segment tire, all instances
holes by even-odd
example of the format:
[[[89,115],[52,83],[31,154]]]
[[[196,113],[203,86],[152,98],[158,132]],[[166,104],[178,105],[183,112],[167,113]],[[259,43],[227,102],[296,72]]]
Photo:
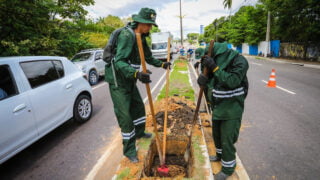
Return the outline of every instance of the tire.
[[[92,112],[92,105],[91,98],[87,95],[80,95],[76,100],[73,109],[73,118],[75,122],[79,123],[83,123],[87,121],[91,118]]]
[[[91,70],[89,73],[89,75],[88,80],[90,85],[96,85],[98,83],[99,77],[96,71],[95,70]]]

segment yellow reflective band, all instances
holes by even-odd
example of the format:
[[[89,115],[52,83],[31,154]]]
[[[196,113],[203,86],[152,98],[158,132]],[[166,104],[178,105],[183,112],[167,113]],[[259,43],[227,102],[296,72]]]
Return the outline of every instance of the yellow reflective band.
[[[215,72],[219,69],[219,66],[218,66],[212,71]]]
[[[136,78],[137,74],[138,71],[136,71],[134,75],[134,78]]]

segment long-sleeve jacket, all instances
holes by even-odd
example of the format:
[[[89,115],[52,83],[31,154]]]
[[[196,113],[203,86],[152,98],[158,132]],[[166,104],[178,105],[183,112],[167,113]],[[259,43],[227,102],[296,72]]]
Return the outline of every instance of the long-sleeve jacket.
[[[213,120],[230,120],[237,119],[241,118],[244,108],[244,101],[246,97],[248,90],[248,82],[246,74],[249,67],[246,59],[235,51],[227,48],[227,43],[215,43],[212,55],[215,61],[219,68],[216,72],[214,72],[213,76],[208,84],[209,91],[212,93],[213,115]]]
[[[125,29],[121,31],[118,37],[117,44],[115,60],[111,66],[106,67],[105,72],[106,81],[111,84],[115,84],[115,79],[114,75],[115,74],[117,85],[124,88],[133,86],[130,86],[136,83],[136,79],[134,76],[135,72],[139,70],[141,65],[141,61],[140,59],[139,52],[135,37],[129,29],[125,28]],[[145,59],[147,63],[157,67],[159,67],[162,65],[162,61],[158,60],[153,57],[150,49],[147,44],[146,39],[146,35],[142,35],[142,41]],[[112,72],[112,68],[114,68],[115,73],[114,73]]]

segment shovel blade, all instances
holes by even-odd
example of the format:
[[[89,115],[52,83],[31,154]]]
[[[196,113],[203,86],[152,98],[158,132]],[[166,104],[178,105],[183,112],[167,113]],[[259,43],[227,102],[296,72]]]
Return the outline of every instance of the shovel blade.
[[[169,174],[169,168],[165,165],[160,165],[162,166],[158,167],[158,169],[157,169],[160,176],[167,177]]]

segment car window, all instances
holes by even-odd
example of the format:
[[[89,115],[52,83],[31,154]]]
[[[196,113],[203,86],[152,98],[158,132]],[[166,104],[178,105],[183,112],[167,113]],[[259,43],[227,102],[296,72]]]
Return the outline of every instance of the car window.
[[[63,77],[64,77],[64,70],[62,62],[57,60],[58,61],[52,61],[58,73],[60,78]]]
[[[15,95],[18,94],[16,83],[14,79],[13,74],[12,74],[9,66],[7,65],[0,65],[0,101],[4,99]]]
[[[153,43],[152,46],[152,50],[166,49],[167,47],[167,43]]]
[[[95,56],[95,60],[103,59],[102,58],[102,52],[97,52]]]
[[[54,63],[51,61],[32,61],[28,62],[24,62],[20,63],[21,67],[23,70],[32,88],[35,88],[44,84],[48,83],[57,79],[59,79],[59,75],[56,69],[55,68]]]
[[[73,62],[85,61],[90,59],[93,54],[90,52],[86,53],[77,54],[70,60]]]

